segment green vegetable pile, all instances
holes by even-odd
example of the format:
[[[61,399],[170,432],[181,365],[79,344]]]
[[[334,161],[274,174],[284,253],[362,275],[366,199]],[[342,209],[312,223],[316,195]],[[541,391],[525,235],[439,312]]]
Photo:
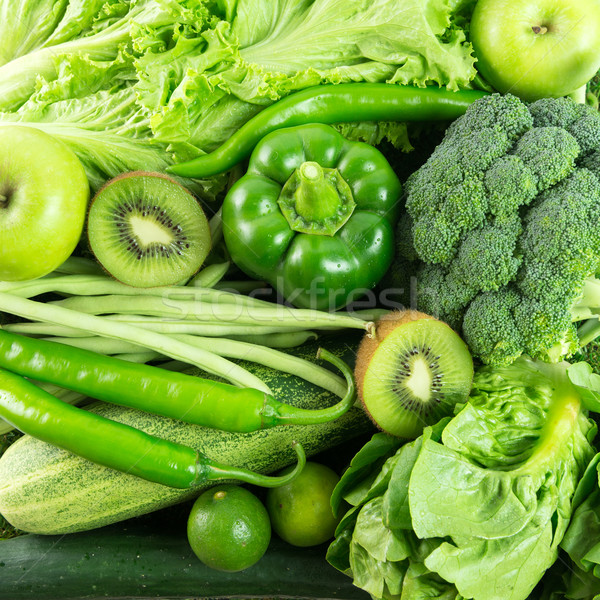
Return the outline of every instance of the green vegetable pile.
[[[600,4],[595,0],[254,0],[0,0],[0,436],[0,539],[0,567],[0,598],[57,597],[51,585],[66,580],[69,596],[197,597],[306,595],[379,600],[600,600],[600,206]],[[160,510],[187,512],[187,549],[184,522],[167,525],[179,538],[103,528],[99,546],[81,533]],[[152,550],[149,563],[127,565],[126,581],[95,559],[94,552],[138,560],[140,543]],[[298,585],[292,564],[305,545],[321,558]],[[408,292],[400,311],[392,296],[397,286]],[[44,535],[62,536],[50,549],[39,539]]]

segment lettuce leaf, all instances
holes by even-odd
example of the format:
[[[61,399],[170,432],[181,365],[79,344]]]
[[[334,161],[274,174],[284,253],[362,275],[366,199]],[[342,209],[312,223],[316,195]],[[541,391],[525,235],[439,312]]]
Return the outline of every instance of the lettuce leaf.
[[[342,485],[345,497],[356,498],[355,489],[362,489],[358,502],[342,520],[328,554],[329,562],[355,579],[354,583],[376,598],[403,600],[418,598],[472,598],[476,600],[527,600],[556,560],[574,510],[588,510],[584,492],[575,492],[580,481],[585,481],[596,502],[598,471],[585,472],[595,452],[591,443],[597,426],[588,418],[578,388],[570,382],[565,364],[549,365],[522,357],[510,366],[500,369],[485,367],[478,370],[469,402],[457,408],[456,415],[426,429],[421,437],[400,447],[384,464],[377,478],[362,465],[365,479],[361,482],[356,473]],[[589,520],[589,511],[573,535],[576,541],[586,529],[594,534],[600,520]],[[600,560],[599,546],[582,544],[586,562]],[[364,491],[365,482],[371,482],[368,492]]]
[[[39,127],[63,140],[79,155],[95,189],[107,178],[131,169],[162,170],[168,165],[213,150],[256,113],[291,92],[322,83],[373,81],[394,84],[436,85],[454,89],[469,87],[476,74],[472,49],[465,36],[466,17],[474,4],[472,0],[215,0],[20,0],[0,3],[0,122]],[[381,123],[342,126],[347,136],[376,143],[385,138],[404,150],[412,148],[403,124]],[[210,181],[186,182],[206,198],[215,198],[227,181],[220,176]]]

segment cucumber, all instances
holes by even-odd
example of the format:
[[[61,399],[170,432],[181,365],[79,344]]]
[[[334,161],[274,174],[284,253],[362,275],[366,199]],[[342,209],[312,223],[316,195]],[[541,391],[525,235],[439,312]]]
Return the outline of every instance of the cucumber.
[[[224,573],[207,568],[192,553],[185,535],[185,520],[165,523],[155,518],[151,520],[142,518],[103,528],[93,532],[85,532],[64,536],[42,536],[30,534],[0,542],[0,600],[81,600],[85,598],[137,599],[164,598],[175,599],[240,597],[369,600],[370,595],[352,585],[352,580],[329,565],[325,559],[326,545],[312,548],[295,548],[275,538],[259,562],[246,570],[236,573]]]
[[[0,460],[0,514],[12,525],[21,531],[44,534],[60,534],[89,530],[151,512],[195,497],[207,486],[186,490],[171,488],[103,467],[29,436],[23,436],[8,448]],[[230,433],[189,424],[123,407],[101,403],[91,403],[86,409],[106,417],[135,427],[153,435],[193,447],[220,462],[268,474],[294,462],[295,454],[290,445],[294,439],[302,444],[309,456],[372,430],[372,425],[361,408],[355,407],[339,419],[326,424],[309,426],[282,426],[250,433]],[[252,363],[241,363],[271,386],[276,398],[291,404],[308,408],[319,408],[333,404],[337,399],[333,395],[302,380]],[[328,343],[326,347],[351,362],[354,345]],[[318,346],[311,345],[295,350],[294,354],[313,360]]]

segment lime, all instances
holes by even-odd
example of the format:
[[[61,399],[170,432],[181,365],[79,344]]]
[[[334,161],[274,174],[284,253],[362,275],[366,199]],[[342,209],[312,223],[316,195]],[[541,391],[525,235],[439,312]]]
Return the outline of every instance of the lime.
[[[271,530],[269,516],[263,503],[246,488],[234,485],[222,485],[212,488],[201,494],[192,506],[187,525],[188,540],[193,551],[204,564],[218,570],[232,572],[240,571],[256,563],[264,554],[270,542]]]
[[[273,529],[282,539],[293,545],[303,547],[316,545],[325,542],[333,536],[338,520],[334,517],[330,503],[331,494],[339,479],[338,475],[327,466],[313,462],[307,462],[302,472],[293,481],[286,485],[268,490],[266,498],[266,505],[270,516]],[[288,472],[292,467],[282,470],[282,474]]]

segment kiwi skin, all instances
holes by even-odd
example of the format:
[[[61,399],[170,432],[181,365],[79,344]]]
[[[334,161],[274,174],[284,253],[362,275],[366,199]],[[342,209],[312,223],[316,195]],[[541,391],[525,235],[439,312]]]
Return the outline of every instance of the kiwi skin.
[[[94,196],[95,197],[108,186],[124,178],[139,177],[155,177],[164,179],[176,184],[186,192],[191,195],[190,191],[178,182],[166,174],[159,172],[148,172],[139,170],[137,171],[131,171],[122,173],[107,181],[99,188]]]
[[[147,178],[161,179],[175,185],[195,202],[197,201],[193,194],[183,185],[172,177],[164,173],[158,172],[137,170],[122,173],[105,182],[96,192],[88,206],[88,212],[86,220],[87,230],[88,247],[92,254],[97,255],[91,243],[90,230],[90,213],[96,200],[107,188],[124,179]],[[152,287],[168,285],[181,285],[188,281],[199,269],[204,261],[204,255],[201,260],[197,260],[197,264],[187,272],[182,273],[181,279],[146,283],[135,282],[126,277],[121,277],[106,266],[100,258],[96,255],[96,259],[101,268],[109,275],[125,284],[140,287]],[[199,205],[203,217],[206,221],[206,230],[205,235],[207,248],[206,253],[210,251],[212,244],[211,236],[208,221],[201,206]]]
[[[410,439],[418,436],[416,435],[401,434],[395,431],[389,431],[373,417],[365,400],[364,381],[373,356],[387,336],[404,325],[417,321],[428,320],[439,321],[430,315],[414,310],[398,310],[385,314],[376,324],[374,334],[364,336],[359,346],[354,371],[359,398],[367,415],[377,428],[398,437],[405,437]],[[465,389],[470,389],[473,377],[473,371],[471,362],[471,370],[466,380]],[[468,356],[470,357],[466,344],[462,342]],[[409,410],[402,407],[398,410]]]

